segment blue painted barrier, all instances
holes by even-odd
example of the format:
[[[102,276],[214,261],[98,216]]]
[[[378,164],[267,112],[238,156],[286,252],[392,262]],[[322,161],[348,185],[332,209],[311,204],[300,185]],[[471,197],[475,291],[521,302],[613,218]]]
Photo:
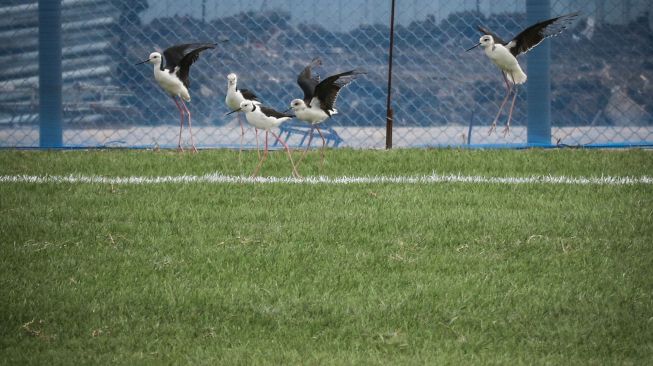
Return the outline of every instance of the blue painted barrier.
[[[528,117],[527,140],[528,144],[551,144],[551,111],[550,48],[550,40],[544,40],[541,44],[527,53],[527,72],[528,76],[527,85],[528,93],[527,102],[528,100],[527,113]],[[526,0],[527,24],[528,26],[551,17],[551,7],[550,0]]]
[[[38,33],[39,41],[39,145],[43,148],[59,147],[63,146],[62,120],[62,52],[61,29],[61,1],[55,0],[39,0],[38,11],[39,29]]]

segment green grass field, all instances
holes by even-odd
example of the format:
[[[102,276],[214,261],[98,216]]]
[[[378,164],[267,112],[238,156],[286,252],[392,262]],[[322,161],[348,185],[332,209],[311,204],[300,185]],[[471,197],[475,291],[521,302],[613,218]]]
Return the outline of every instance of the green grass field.
[[[653,362],[653,184],[618,185],[490,184],[464,183],[418,184],[211,184],[207,183],[135,185],[0,182],[0,364],[200,364],[221,365],[292,364],[356,365],[375,364],[624,364],[641,365]],[[300,168],[302,174],[336,176],[454,174],[511,177],[540,175],[640,177],[653,175],[653,151],[543,150],[512,151],[420,150],[366,151],[343,149],[328,151],[323,169],[314,151]],[[246,176],[256,164],[256,152],[244,152],[241,165],[236,151],[203,151],[196,155],[164,151],[0,151],[0,175],[55,175],[150,176],[219,173]],[[274,152],[260,173],[265,176],[290,176],[289,164],[282,152]]]

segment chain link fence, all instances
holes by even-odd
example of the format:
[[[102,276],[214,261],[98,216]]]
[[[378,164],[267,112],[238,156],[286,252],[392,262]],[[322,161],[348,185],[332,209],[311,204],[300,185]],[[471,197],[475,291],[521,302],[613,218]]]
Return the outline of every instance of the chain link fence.
[[[321,76],[360,67],[368,72],[343,90],[338,101],[339,114],[324,123],[341,138],[341,146],[376,149],[385,146],[385,137],[390,11],[390,1],[354,0],[313,1],[269,0],[195,0],[184,2],[168,0],[62,0],[63,144],[68,147],[124,146],[129,147],[175,147],[179,129],[179,114],[173,102],[155,83],[151,64],[134,65],[152,52],[179,43],[230,40],[214,50],[203,52],[191,71],[193,130],[198,147],[237,147],[240,141],[240,128],[235,115],[225,116],[226,75],[232,72],[239,74],[239,86],[255,91],[265,104],[284,111],[292,99],[303,96],[295,81],[298,73],[316,56],[322,57],[323,66],[316,70]],[[397,2],[393,72],[394,147],[424,146],[499,145],[526,144],[527,87],[520,88],[509,136],[487,132],[505,92],[500,72],[480,50],[465,52],[480,36],[475,26],[482,24],[508,40],[527,25],[525,0],[483,0],[461,1],[416,0]],[[552,0],[552,16],[578,11],[582,14],[570,29],[551,41],[552,145],[653,145],[653,2],[646,0]],[[4,0],[0,12],[0,147],[39,147],[38,6],[36,0]],[[299,145],[303,139],[300,132],[288,136],[290,145]],[[246,145],[255,146],[253,128],[244,136]],[[526,56],[519,59],[528,74]],[[505,122],[506,112],[498,123]]]

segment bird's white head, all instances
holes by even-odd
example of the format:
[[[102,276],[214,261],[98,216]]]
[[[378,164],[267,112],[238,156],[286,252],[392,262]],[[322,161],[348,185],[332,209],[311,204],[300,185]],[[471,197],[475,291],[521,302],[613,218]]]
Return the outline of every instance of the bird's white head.
[[[248,112],[253,112],[255,109],[255,103],[249,100],[243,100],[240,104],[240,110],[247,113]]]
[[[484,48],[486,48],[495,44],[493,37],[489,35],[484,35],[479,39],[479,43],[478,43],[472,47],[466,50],[468,52],[480,46]]]
[[[162,61],[162,55],[158,52],[152,52],[149,56],[149,58],[148,59],[138,63],[136,64],[142,64],[147,62],[151,63],[155,65],[160,65]]]
[[[494,41],[493,37],[489,35],[483,35],[479,40],[479,42],[480,46],[485,48],[486,47],[494,45],[495,42]]]
[[[296,112],[299,111],[301,111],[307,108],[306,104],[303,100],[299,99],[295,99],[291,101],[290,106],[291,109]]]
[[[229,73],[227,77],[228,81],[228,85],[231,86],[232,86],[236,85],[237,81],[237,75],[234,73]]]
[[[246,113],[251,112],[253,112],[256,108],[256,106],[262,104],[259,102],[245,99],[239,104],[239,108],[231,111],[225,115],[230,115],[234,113],[241,112],[241,111]]]

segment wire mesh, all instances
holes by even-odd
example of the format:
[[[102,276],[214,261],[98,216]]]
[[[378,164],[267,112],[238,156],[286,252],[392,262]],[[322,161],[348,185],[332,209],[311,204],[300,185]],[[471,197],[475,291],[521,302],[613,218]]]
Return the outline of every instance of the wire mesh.
[[[343,141],[339,146],[374,148],[384,147],[390,3],[368,0],[335,0],[330,2],[277,0],[195,0],[186,2],[139,0],[62,0],[64,146],[176,147],[180,117],[173,101],[156,85],[151,64],[135,66],[152,52],[179,43],[229,40],[214,50],[204,51],[191,70],[191,108],[196,144],[201,147],[237,147],[241,139],[237,115],[225,116],[226,75],[233,72],[239,75],[239,86],[255,91],[266,105],[285,111],[292,99],[303,96],[295,81],[298,73],[316,56],[322,57],[323,66],[316,70],[322,77],[358,67],[368,72],[343,90],[338,100],[339,114],[324,123]],[[505,92],[500,72],[481,51],[465,52],[480,36],[475,27],[482,24],[508,40],[527,26],[525,0],[499,0],[449,1],[417,0],[397,2],[393,72],[394,146],[505,145],[526,144],[527,87],[519,87],[510,135],[487,132]],[[577,11],[582,14],[568,30],[551,41],[552,145],[628,145],[653,143],[653,42],[653,3],[645,0],[552,0],[552,16]],[[38,6],[35,0],[7,0],[0,9],[0,146],[38,147]],[[245,145],[256,146],[252,128],[245,134]],[[301,134],[288,136],[291,146],[303,142]],[[528,75],[526,57],[520,57],[520,63]]]

